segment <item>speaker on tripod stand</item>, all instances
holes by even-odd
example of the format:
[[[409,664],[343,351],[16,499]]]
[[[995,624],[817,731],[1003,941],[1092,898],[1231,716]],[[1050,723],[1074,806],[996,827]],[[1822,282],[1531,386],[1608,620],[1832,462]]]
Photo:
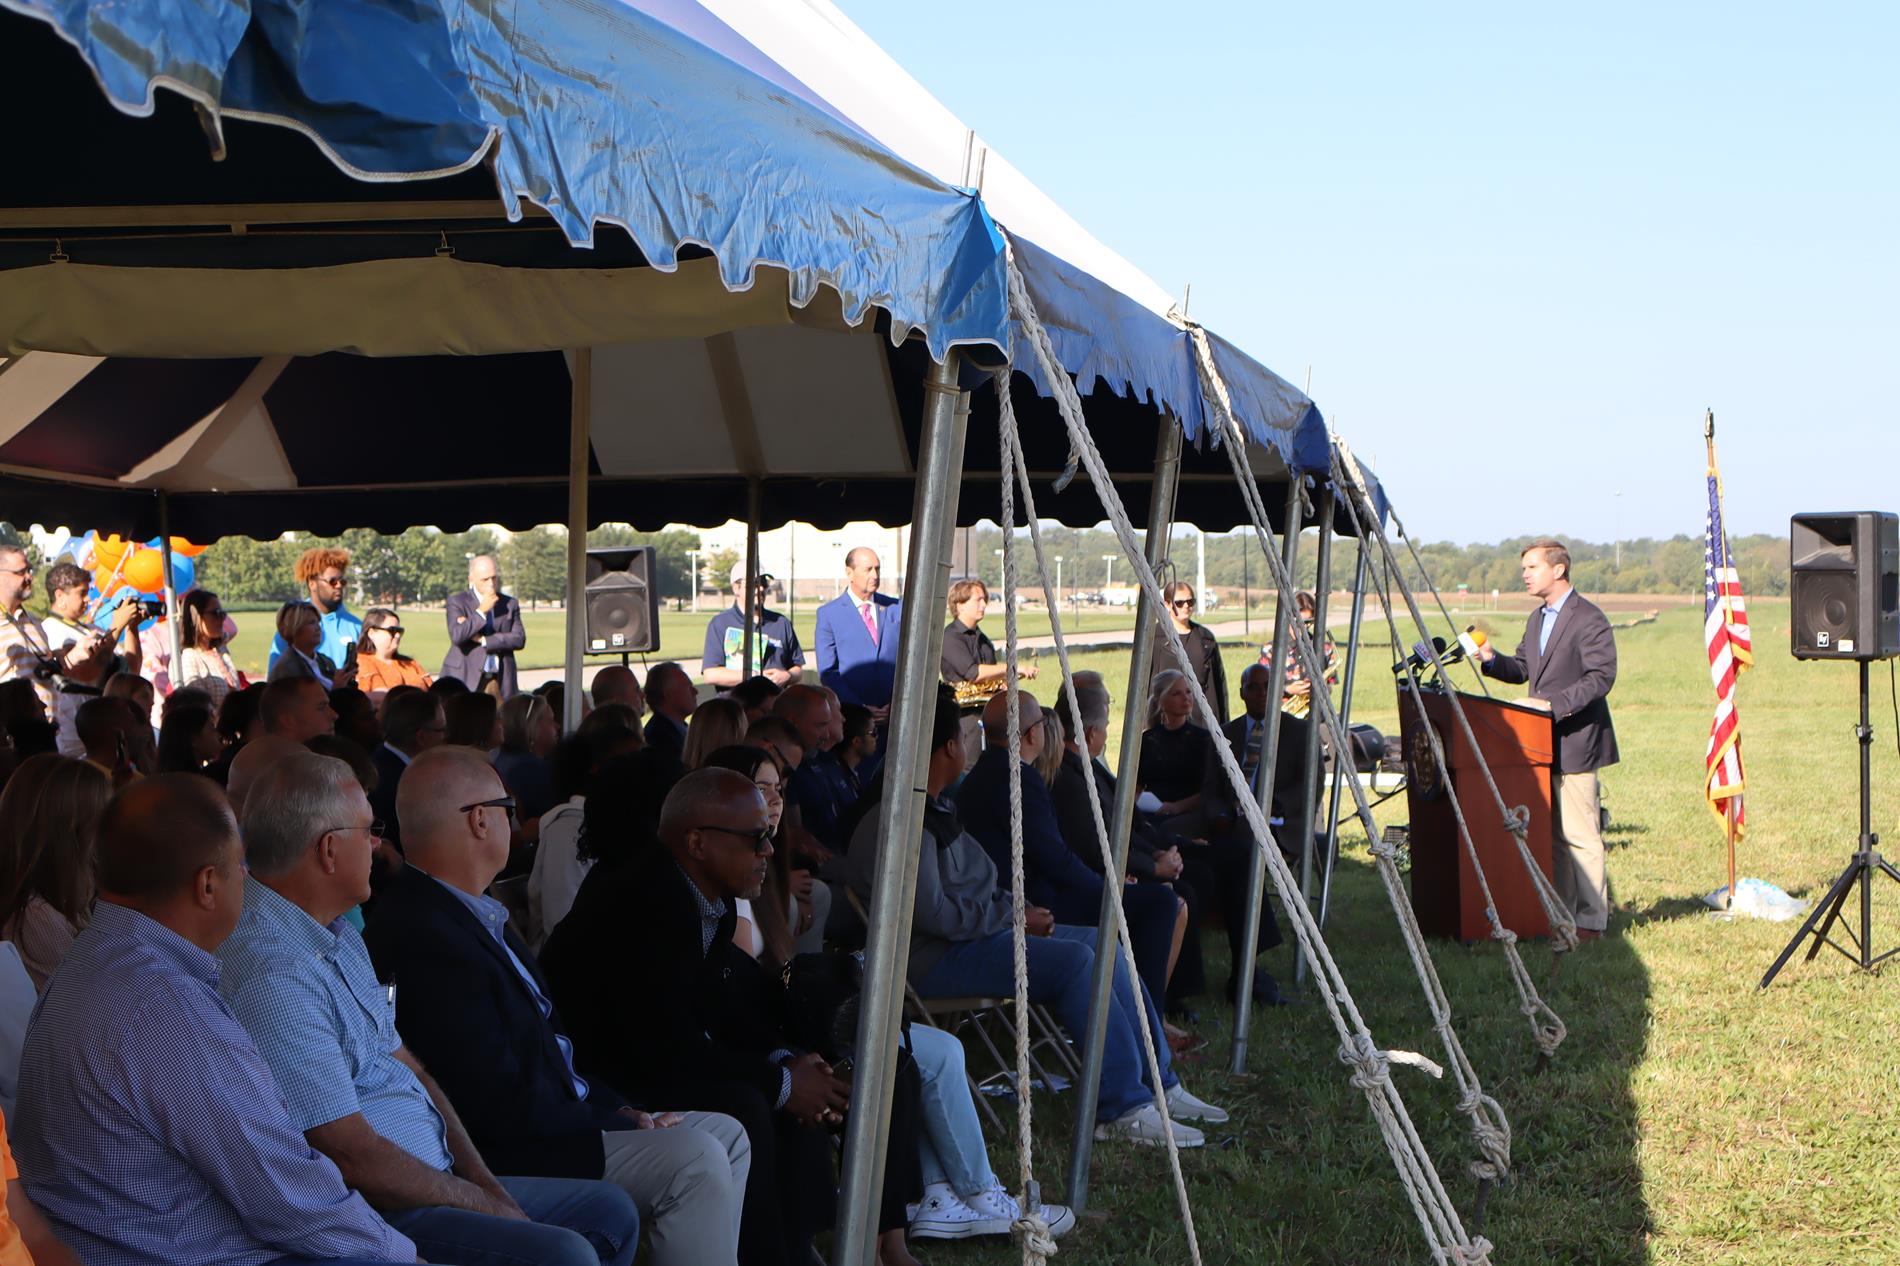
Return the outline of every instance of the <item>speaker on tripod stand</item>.
[[[652,546],[617,548],[591,548],[587,551],[585,596],[586,646],[588,654],[625,654],[650,652],[659,649],[659,590],[654,582],[656,551]]]
[[[1900,947],[1876,953],[1872,945],[1872,880],[1879,873],[1900,884],[1900,872],[1879,853],[1871,818],[1871,728],[1869,710],[1869,663],[1900,655],[1900,515],[1877,512],[1795,514],[1791,522],[1791,651],[1796,659],[1834,659],[1857,661],[1859,674],[1859,844],[1853,858],[1764,976],[1759,987],[1766,988],[1807,938],[1814,938],[1805,958],[1811,961],[1825,944],[1867,971],[1900,952]],[[1832,938],[1848,899],[1859,888],[1858,932],[1843,926],[1848,946]]]

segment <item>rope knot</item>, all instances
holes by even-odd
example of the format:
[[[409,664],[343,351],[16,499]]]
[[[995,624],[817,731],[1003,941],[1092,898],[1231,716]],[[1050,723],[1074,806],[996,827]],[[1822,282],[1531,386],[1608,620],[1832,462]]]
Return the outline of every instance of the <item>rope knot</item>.
[[[1355,1088],[1365,1091],[1381,1088],[1389,1084],[1389,1061],[1385,1053],[1377,1048],[1366,1035],[1360,1034],[1341,1046],[1338,1053],[1341,1062],[1355,1070],[1350,1080]]]
[[[1011,1235],[1030,1257],[1030,1261],[1041,1261],[1058,1254],[1058,1246],[1038,1208],[1037,1212],[1025,1213],[1012,1223]]]
[[[1504,927],[1500,924],[1494,924],[1491,933],[1492,939],[1507,945],[1512,945],[1518,942],[1517,934],[1509,929]]]
[[[1373,839],[1369,842],[1369,851],[1375,859],[1390,861],[1397,858],[1397,846],[1381,837]]]
[[[1503,825],[1509,833],[1521,837],[1527,833],[1530,819],[1529,806],[1520,805],[1504,810]]]
[[[1468,1245],[1453,1248],[1454,1259],[1458,1266],[1490,1266],[1491,1241],[1481,1236],[1477,1236]]]

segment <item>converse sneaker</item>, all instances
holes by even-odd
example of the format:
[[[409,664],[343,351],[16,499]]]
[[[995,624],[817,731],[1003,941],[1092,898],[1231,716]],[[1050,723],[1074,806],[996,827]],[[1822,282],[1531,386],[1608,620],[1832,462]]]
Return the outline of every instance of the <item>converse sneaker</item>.
[[[1008,1235],[1020,1214],[1020,1204],[1001,1184],[963,1199],[966,1205],[984,1216],[984,1229],[975,1233],[989,1235]],[[1053,1238],[1060,1238],[1075,1225],[1075,1214],[1066,1206],[1044,1203],[1041,1208],[1042,1216]]]
[[[932,1239],[953,1240],[995,1233],[990,1227],[993,1220],[985,1211],[971,1207],[946,1183],[927,1184],[922,1202],[908,1207],[908,1236],[913,1239]],[[1005,1222],[1003,1230],[1007,1234],[1009,1223]]]
[[[1119,1139],[1143,1145],[1166,1146],[1166,1125],[1153,1103],[1145,1103],[1113,1122],[1098,1124],[1094,1135],[1098,1142]],[[1203,1132],[1177,1121],[1172,1123],[1176,1146],[1184,1149],[1201,1147],[1205,1141]]]
[[[1167,1090],[1166,1096],[1171,1116],[1177,1120],[1191,1120],[1214,1124],[1226,1123],[1230,1119],[1227,1111],[1200,1099],[1187,1090],[1183,1084],[1178,1082]]]

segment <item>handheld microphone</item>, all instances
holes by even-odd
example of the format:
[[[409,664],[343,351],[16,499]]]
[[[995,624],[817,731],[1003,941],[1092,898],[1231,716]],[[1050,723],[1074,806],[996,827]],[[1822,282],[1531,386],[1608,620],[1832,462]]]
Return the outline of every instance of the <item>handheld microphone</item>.
[[[1474,625],[1469,625],[1458,637],[1458,641],[1464,653],[1469,656],[1476,657],[1481,649],[1489,643],[1486,635]]]

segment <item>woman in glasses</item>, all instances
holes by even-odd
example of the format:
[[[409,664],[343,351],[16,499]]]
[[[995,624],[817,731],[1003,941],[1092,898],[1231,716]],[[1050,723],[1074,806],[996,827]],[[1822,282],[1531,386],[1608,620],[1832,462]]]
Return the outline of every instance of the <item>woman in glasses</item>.
[[[368,610],[364,616],[365,645],[358,652],[358,688],[373,696],[399,685],[410,685],[426,689],[432,684],[432,678],[417,662],[400,651],[404,630],[394,610],[379,607]]]
[[[1164,634],[1158,633],[1155,640],[1152,674],[1156,676],[1167,671],[1176,671],[1194,679],[1206,695],[1223,725],[1229,718],[1228,688],[1218,640],[1209,628],[1194,621],[1197,602],[1194,586],[1177,580],[1164,588],[1164,598],[1173,627],[1180,636],[1186,656],[1185,662],[1175,655]]]
[[[247,684],[237,669],[226,647],[227,620],[217,594],[204,589],[193,589],[184,595],[180,605],[181,663],[174,679],[175,688],[195,686],[209,696],[214,709],[221,708],[226,695],[242,689]]]

